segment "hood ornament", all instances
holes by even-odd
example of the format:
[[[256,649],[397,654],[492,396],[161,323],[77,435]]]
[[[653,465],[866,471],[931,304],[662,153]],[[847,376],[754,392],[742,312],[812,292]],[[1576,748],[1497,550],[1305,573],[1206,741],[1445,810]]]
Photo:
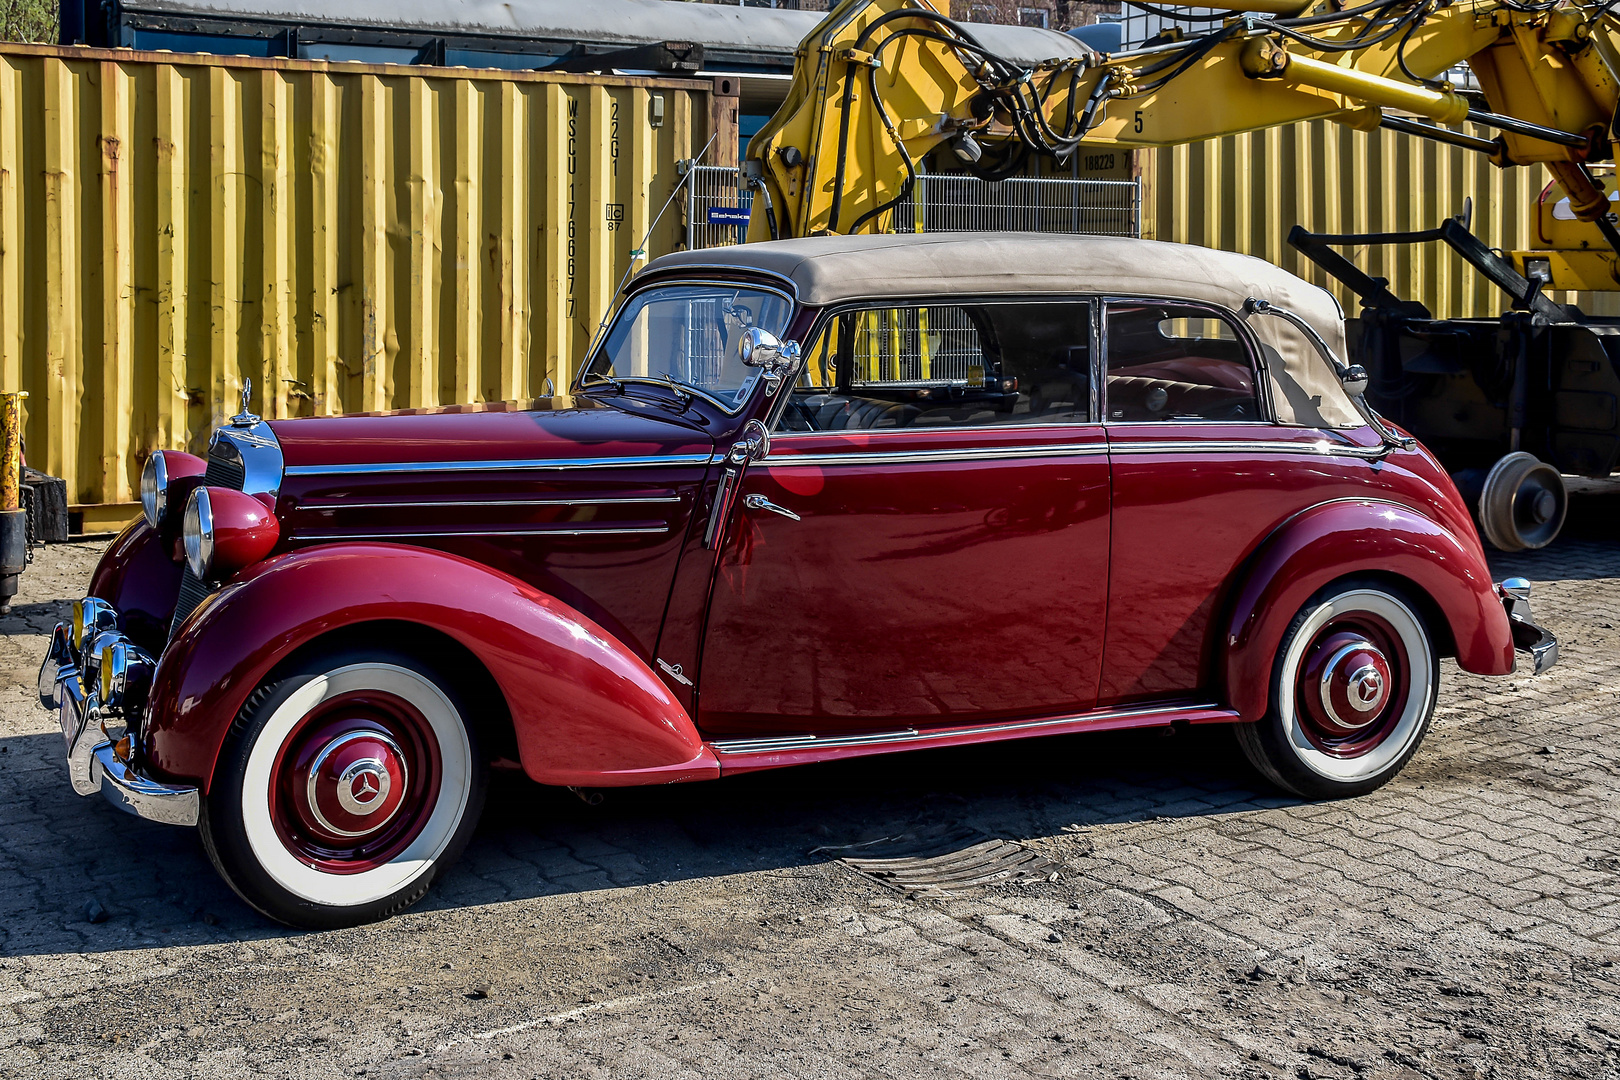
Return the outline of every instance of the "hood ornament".
[[[231,418],[229,422],[233,427],[250,427],[260,422],[261,418],[249,411],[252,387],[251,378],[244,378],[240,399],[240,412]]]

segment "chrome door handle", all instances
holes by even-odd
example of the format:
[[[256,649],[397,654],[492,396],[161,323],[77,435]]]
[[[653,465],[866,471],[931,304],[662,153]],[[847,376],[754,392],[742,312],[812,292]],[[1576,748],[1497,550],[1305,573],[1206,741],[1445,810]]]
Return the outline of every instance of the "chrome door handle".
[[[794,521],[802,521],[800,515],[772,502],[762,495],[750,494],[745,497],[744,504],[748,509],[765,510],[783,516]]]

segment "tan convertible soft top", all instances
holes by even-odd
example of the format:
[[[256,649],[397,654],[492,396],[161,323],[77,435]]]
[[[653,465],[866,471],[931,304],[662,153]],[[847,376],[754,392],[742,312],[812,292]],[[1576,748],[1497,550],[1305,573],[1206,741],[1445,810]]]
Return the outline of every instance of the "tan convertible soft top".
[[[1335,299],[1324,290],[1257,258],[1193,246],[1128,238],[1024,233],[940,233],[936,234],[814,237],[675,253],[652,261],[644,272],[708,266],[763,271],[791,281],[800,302],[814,307],[851,300],[1056,293],[1175,298],[1211,302],[1242,316],[1244,299],[1252,296],[1297,313],[1314,326],[1338,357],[1345,358],[1344,321]],[[1356,427],[1363,423],[1337,378],[1297,329],[1272,316],[1249,316],[1248,322],[1268,351],[1274,400],[1281,422],[1322,427]]]

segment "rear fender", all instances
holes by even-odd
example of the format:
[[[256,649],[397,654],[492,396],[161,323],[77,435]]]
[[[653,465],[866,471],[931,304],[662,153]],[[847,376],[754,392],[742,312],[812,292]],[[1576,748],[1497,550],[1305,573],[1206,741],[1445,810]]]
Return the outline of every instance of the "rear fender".
[[[189,616],[162,655],[151,692],[145,740],[150,766],[164,777],[200,784],[206,794],[224,737],[247,696],[282,660],[323,634],[369,622],[406,622],[431,628],[459,642],[485,665],[507,702],[524,771],[540,783],[600,787],[718,777],[718,766],[683,708],[642,660],[582,613],[518,580],[456,555],[399,545],[352,543],[327,545],[272,558],[244,571]]]
[[[1507,674],[1514,669],[1513,645],[1508,621],[1478,547],[1415,509],[1370,498],[1326,502],[1301,512],[1282,525],[1258,550],[1236,595],[1225,640],[1224,682],[1228,701],[1244,720],[1258,720],[1267,710],[1273,664],[1288,625],[1314,593],[1338,579],[1363,573],[1396,577],[1430,601],[1448,627],[1460,667],[1476,674]]]

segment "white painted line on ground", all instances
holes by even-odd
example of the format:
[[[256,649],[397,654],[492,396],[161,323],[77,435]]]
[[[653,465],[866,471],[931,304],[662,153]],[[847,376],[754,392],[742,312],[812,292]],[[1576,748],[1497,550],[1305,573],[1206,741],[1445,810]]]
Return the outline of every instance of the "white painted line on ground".
[[[563,1022],[596,1012],[652,1002],[702,990],[723,981],[722,977],[651,993],[586,1004],[572,1009],[485,1032],[475,1033],[445,1042],[434,1047],[434,1052],[443,1051],[459,1043],[471,1041],[485,1041],[512,1034],[536,1027]]]

